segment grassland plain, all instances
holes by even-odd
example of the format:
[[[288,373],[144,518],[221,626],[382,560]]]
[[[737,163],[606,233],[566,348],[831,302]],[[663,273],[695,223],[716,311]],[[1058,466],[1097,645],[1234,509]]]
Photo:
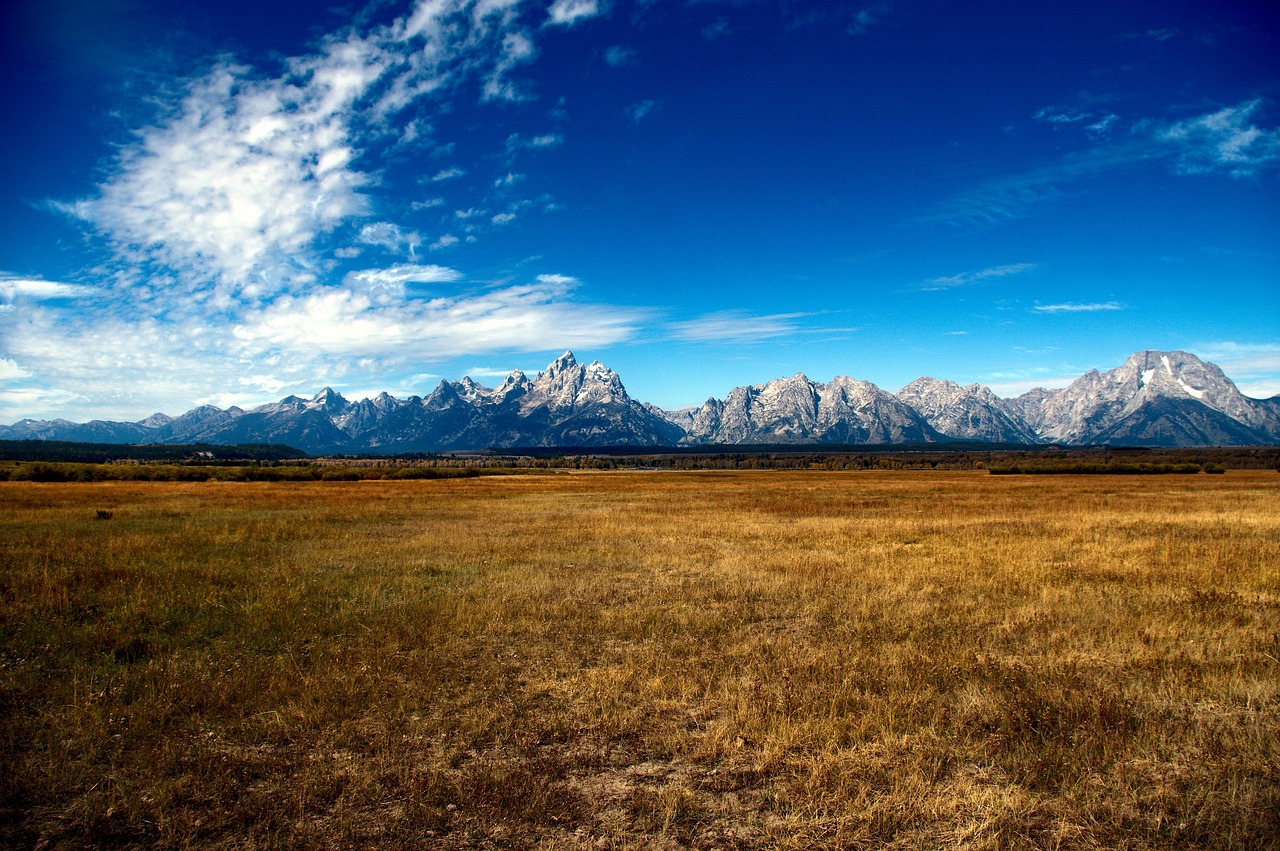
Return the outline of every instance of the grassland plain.
[[[280,483],[0,483],[0,841],[9,847],[318,848],[370,847],[719,848],[1280,848],[1280,476],[1235,470],[1219,476],[990,476],[980,473],[572,473],[427,481]]]

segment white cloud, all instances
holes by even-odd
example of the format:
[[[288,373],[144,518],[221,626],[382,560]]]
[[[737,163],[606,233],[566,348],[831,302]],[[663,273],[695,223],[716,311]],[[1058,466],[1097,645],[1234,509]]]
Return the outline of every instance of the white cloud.
[[[0,273],[0,309],[4,323],[0,362],[0,417],[41,416],[129,418],[161,410],[181,413],[197,399],[250,405],[296,389],[400,381],[423,362],[458,353],[601,346],[631,338],[646,311],[578,302],[572,296],[575,280],[558,274],[490,291],[458,291],[463,273],[444,266],[410,263],[347,272],[343,262],[378,249],[413,252],[423,237],[379,210],[380,149],[402,144],[405,125],[418,121],[439,156],[451,148],[423,115],[395,116],[410,106],[451,108],[450,98],[519,99],[513,75],[536,55],[535,33],[513,0],[417,0],[407,15],[383,26],[354,25],[321,41],[312,53],[280,61],[272,71],[220,59],[182,88],[103,168],[104,178],[88,198],[48,205],[93,226],[113,254],[91,286]],[[564,142],[558,133],[512,137],[505,151],[547,149]],[[420,178],[425,185],[453,182],[467,174],[461,164],[434,169]],[[512,203],[494,217],[458,200],[457,209],[495,224],[507,223],[521,206]],[[444,249],[474,234],[440,234],[431,247]],[[565,23],[586,18],[588,6],[565,4]],[[443,198],[415,203],[415,210],[445,206]]]
[[[407,231],[390,222],[375,222],[362,227],[357,238],[362,244],[377,246],[394,253],[406,247],[411,253],[421,242],[421,237],[415,231]]]
[[[547,286],[559,288],[562,291],[566,291],[578,285],[580,282],[574,277],[561,274],[540,274],[535,278],[539,283]]]
[[[1215,363],[1230,375],[1242,393],[1253,398],[1269,398],[1280,393],[1280,343],[1247,343],[1220,341],[1198,344],[1188,347],[1190,351],[1205,360]]]
[[[479,366],[475,366],[465,370],[463,374],[471,377],[474,379],[503,379],[518,368],[498,368]],[[537,372],[536,368],[532,369],[522,369],[519,370],[528,374]]]
[[[1250,119],[1259,109],[1262,100],[1256,99],[1202,116],[1175,123],[1159,131],[1155,138],[1173,147],[1179,170],[1185,173],[1225,171],[1235,176],[1246,176],[1280,162],[1280,129],[1260,130]]]
[[[1096,135],[1102,135],[1107,133],[1115,124],[1118,120],[1118,116],[1114,114],[1108,114],[1094,123],[1087,126],[1087,130]]]
[[[938,277],[926,280],[919,288],[925,291],[935,291],[970,285],[984,281],[1032,271],[1037,268],[1037,264],[1031,263],[1017,263],[992,267],[978,271]]]
[[[181,273],[193,291],[213,282],[224,296],[237,294],[249,281],[276,280],[298,269],[297,258],[308,250],[317,236],[368,210],[368,202],[361,192],[369,178],[349,167],[353,156],[343,112],[382,71],[383,61],[374,49],[346,43],[331,46],[327,54],[295,65],[296,79],[255,81],[243,67],[225,65],[193,85],[170,123],[142,132],[140,143],[124,152],[116,175],[103,186],[98,197],[77,204],[76,211],[106,234],[121,257],[134,262],[154,262]]]
[[[14,361],[6,358],[0,357],[0,380],[10,380],[30,377],[33,373],[24,369]]]
[[[1280,395],[1280,376],[1255,379],[1242,378],[1235,381],[1237,388],[1245,395],[1255,399],[1267,399]]]
[[[1280,128],[1258,127],[1255,119],[1264,101],[1256,99],[1176,122],[1141,120],[1120,128],[1120,119],[1111,113],[1085,128],[1089,145],[1043,167],[994,179],[945,201],[920,217],[921,221],[983,227],[1021,218],[1075,190],[1078,184],[1142,163],[1161,163],[1181,174],[1227,174],[1234,177],[1247,177],[1280,165]]]
[[[598,16],[601,12],[600,6],[597,0],[555,0],[548,11],[548,23],[552,25],[565,25],[570,26],[584,20]]]
[[[399,380],[406,370],[433,360],[501,351],[539,351],[562,346],[592,348],[630,340],[650,315],[644,310],[584,303],[572,298],[576,280],[564,275],[542,275],[530,283],[484,291],[449,292],[442,289],[458,282],[459,272],[442,266],[403,265],[351,273],[344,285],[319,288],[305,294],[281,296],[260,310],[245,313],[226,327],[196,318],[175,322],[134,314],[85,318],[62,308],[37,306],[7,330],[0,374],[7,385],[0,394],[0,422],[11,422],[24,416],[135,419],[159,410],[178,414],[197,403],[253,405],[277,398],[282,390],[304,393],[353,379],[366,387]],[[413,283],[433,285],[430,292],[416,294]]]
[[[3,418],[5,422],[13,421],[16,415],[36,419],[54,415],[50,413],[63,410],[72,405],[82,404],[88,401],[84,396],[73,392],[55,388],[41,387],[18,387],[0,389],[0,411],[22,412]]]
[[[694,319],[674,322],[669,325],[672,338],[692,342],[748,342],[791,335],[800,331],[797,320],[809,315],[804,313],[787,313],[767,315],[752,315],[740,310],[728,310],[708,314]]]
[[[1114,301],[1099,303],[1081,303],[1071,302],[1043,305],[1037,304],[1032,308],[1034,312],[1049,313],[1070,313],[1087,312],[1116,311],[1124,309],[1123,305]]]
[[[505,212],[494,215],[491,220],[494,225],[503,225],[508,224],[516,219],[516,213]]]
[[[462,274],[456,270],[444,266],[432,265],[405,264],[382,269],[370,269],[352,272],[347,275],[345,281],[347,287],[377,296],[389,294],[403,296],[405,285],[416,283],[446,283],[458,281],[462,278]]]
[[[1088,145],[1046,166],[996,178],[940,203],[918,219],[927,222],[982,228],[1025,217],[1066,195],[1079,191],[1079,184],[1140,164],[1163,164],[1180,174],[1227,174],[1240,179],[1280,165],[1280,128],[1258,127],[1255,118],[1262,108],[1261,98],[1172,123],[1141,119],[1122,128],[1118,116],[1109,114],[1085,128]]]
[[[51,299],[76,299],[85,297],[94,293],[94,288],[83,285],[6,275],[0,272],[0,299],[11,302],[21,298],[39,301]]]
[[[243,351],[257,360],[281,352],[311,352],[329,357],[338,354],[373,356],[385,364],[478,353],[502,349],[533,351],[553,346],[602,346],[632,338],[646,312],[571,302],[565,276],[540,276],[535,283],[508,287],[485,293],[381,302],[368,294],[349,289],[331,289],[298,299],[280,299],[260,314],[236,326],[233,336]]]
[[[497,63],[485,83],[483,91],[485,100],[521,101],[529,99],[508,76],[511,71],[519,65],[531,61],[535,54],[535,48],[529,37],[519,32],[507,33],[503,40],[501,58]]]
[[[506,143],[508,152],[514,152],[521,149],[542,149],[559,146],[564,141],[562,135],[554,133],[547,133],[531,137],[525,138],[517,134],[511,134],[508,138]]]

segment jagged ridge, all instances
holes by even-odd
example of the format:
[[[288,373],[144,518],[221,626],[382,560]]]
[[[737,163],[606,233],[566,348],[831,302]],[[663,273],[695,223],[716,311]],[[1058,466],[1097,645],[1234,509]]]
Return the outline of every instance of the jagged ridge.
[[[120,443],[284,443],[312,453],[437,451],[519,446],[640,446],[769,443],[928,443],[949,440],[996,442],[1175,446],[1268,444],[1280,442],[1280,397],[1259,401],[1244,396],[1217,366],[1184,352],[1135,352],[1124,364],[1103,374],[1093,369],[1060,391],[1037,389],[1012,399],[1000,399],[986,387],[921,377],[892,395],[868,382],[839,376],[824,384],[800,375],[733,389],[723,400],[712,398],[696,409],[670,412],[631,399],[617,374],[597,361],[584,365],[567,351],[533,379],[516,370],[491,390],[466,377],[456,382],[443,381],[427,396],[398,399],[385,393],[353,403],[327,387],[310,400],[294,396],[249,410],[202,406],[175,418],[159,413],[135,423],[24,420],[0,429],[0,439],[36,439]]]

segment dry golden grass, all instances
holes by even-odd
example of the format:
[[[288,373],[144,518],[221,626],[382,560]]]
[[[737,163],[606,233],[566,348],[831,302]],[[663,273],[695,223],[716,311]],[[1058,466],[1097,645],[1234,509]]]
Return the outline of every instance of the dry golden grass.
[[[1280,848],[1280,480],[1273,472],[1175,477],[994,477],[972,473],[626,473],[406,482],[0,484],[0,710],[3,718],[0,841],[11,847],[318,848],[370,847],[723,848]]]

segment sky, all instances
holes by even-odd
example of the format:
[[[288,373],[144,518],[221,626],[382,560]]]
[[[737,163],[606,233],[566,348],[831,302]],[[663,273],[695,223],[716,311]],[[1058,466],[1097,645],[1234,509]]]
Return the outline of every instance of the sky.
[[[1219,364],[1248,396],[1280,394],[1280,26],[1271,3],[1106,0],[1054,3],[893,0],[753,2],[749,0],[412,0],[180,3],[163,0],[12,0],[0,6],[0,108],[6,130],[0,160],[0,424],[30,418],[134,420],[206,404],[246,407],[331,387],[354,401],[384,391],[403,398],[465,375],[493,387],[513,368],[535,374],[566,349],[616,369],[632,397],[675,410],[798,371],[820,382],[844,374],[895,391],[919,375],[986,384],[1002,396],[1066,384],[1090,368],[1109,370],[1138,349],[1186,350]]]

